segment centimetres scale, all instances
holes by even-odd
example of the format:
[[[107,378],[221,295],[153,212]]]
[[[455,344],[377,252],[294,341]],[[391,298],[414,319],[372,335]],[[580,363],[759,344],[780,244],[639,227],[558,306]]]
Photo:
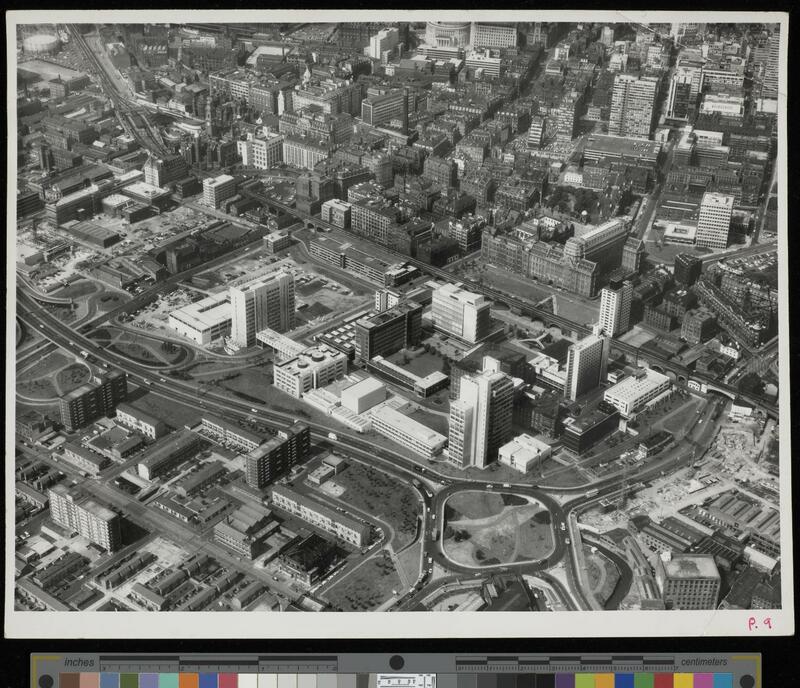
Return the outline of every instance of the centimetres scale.
[[[31,688],[761,688],[761,654],[658,654],[549,654],[545,655],[359,654],[324,655],[186,654],[103,654],[54,653],[31,655]]]

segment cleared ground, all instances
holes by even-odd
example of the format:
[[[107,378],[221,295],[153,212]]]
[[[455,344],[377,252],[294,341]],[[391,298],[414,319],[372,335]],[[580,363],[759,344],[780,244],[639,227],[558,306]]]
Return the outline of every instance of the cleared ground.
[[[378,607],[393,595],[393,590],[400,593],[401,581],[390,556],[385,549],[381,552],[356,569],[328,591],[324,596],[334,607],[343,611],[369,611]]]
[[[417,523],[420,506],[419,500],[413,489],[401,484],[393,477],[360,463],[349,461],[347,468],[335,477],[334,481],[345,489],[339,500],[371,514],[389,523],[395,531],[396,538],[393,544],[396,551],[412,542],[417,531]]]
[[[583,545],[584,556],[587,567],[588,582],[591,590],[600,603],[604,605],[612,595],[620,579],[620,574],[614,563],[598,552],[592,553],[589,546]]]
[[[468,492],[455,495],[448,500],[445,506],[445,525],[443,548],[446,555],[458,564],[475,567],[488,566],[543,559],[553,551],[554,541],[550,513],[535,500],[505,493],[490,493]]]

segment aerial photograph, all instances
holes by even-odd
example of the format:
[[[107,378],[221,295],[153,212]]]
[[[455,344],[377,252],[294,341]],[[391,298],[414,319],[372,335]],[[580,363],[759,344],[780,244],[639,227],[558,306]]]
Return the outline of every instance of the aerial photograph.
[[[283,612],[548,612],[731,610],[781,610],[782,524],[790,504],[781,504],[782,466],[788,467],[788,388],[781,345],[785,225],[779,213],[780,121],[786,112],[778,76],[786,23],[540,21],[529,11],[517,21],[481,22],[464,13],[458,21],[263,22],[141,23],[18,23],[10,29],[9,113],[17,139],[9,178],[9,320],[7,408],[16,426],[6,454],[12,609],[21,612]]]

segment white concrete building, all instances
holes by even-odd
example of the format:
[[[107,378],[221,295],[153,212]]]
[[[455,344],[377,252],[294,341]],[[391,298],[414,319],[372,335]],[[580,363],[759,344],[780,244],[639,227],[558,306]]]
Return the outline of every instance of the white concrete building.
[[[344,376],[347,370],[347,356],[343,353],[324,345],[307,349],[302,354],[283,362],[273,364],[274,385],[280,390],[297,398],[301,398],[305,392],[324,386]]]
[[[668,376],[648,368],[641,368],[634,375],[627,377],[607,390],[604,394],[604,400],[618,409],[624,418],[632,418],[650,402],[671,389],[671,381]]]
[[[489,335],[491,327],[490,307],[491,303],[485,296],[462,290],[458,284],[445,284],[434,291],[432,297],[431,316],[435,327],[445,333],[470,343],[477,343]]]
[[[235,195],[235,181],[232,176],[224,174],[214,178],[208,178],[203,181],[203,204],[213,208],[218,208],[223,201]]]
[[[370,412],[373,429],[395,442],[426,458],[431,458],[441,453],[447,442],[447,438],[424,425],[405,415],[387,403]]]
[[[609,347],[607,338],[595,332],[569,347],[566,368],[565,393],[568,398],[573,401],[583,394],[597,387],[606,376],[608,353]]]
[[[256,341],[256,333],[266,328],[282,333],[294,329],[295,323],[295,302],[294,277],[291,272],[281,270],[270,275],[258,278],[245,284],[230,287],[230,297],[232,321],[231,340],[240,347],[252,346]]]
[[[229,335],[231,331],[232,313],[230,298],[228,292],[207,297],[201,300],[178,309],[169,314],[168,325],[178,333],[201,345],[207,345]]]
[[[632,283],[628,281],[612,284],[602,289],[599,319],[600,326],[605,336],[614,337],[625,332],[629,329],[633,289]]]
[[[541,463],[551,456],[551,445],[527,434],[522,434],[500,447],[499,452],[499,462],[508,466],[524,474],[529,472],[534,466]]]
[[[345,408],[357,414],[361,414],[380,403],[386,400],[387,394],[387,390],[385,385],[375,378],[368,377],[342,390],[341,395],[341,405]]]
[[[733,211],[734,197],[720,193],[709,192],[704,194],[700,207],[697,226],[696,241],[696,246],[720,250],[728,247],[730,225]]]

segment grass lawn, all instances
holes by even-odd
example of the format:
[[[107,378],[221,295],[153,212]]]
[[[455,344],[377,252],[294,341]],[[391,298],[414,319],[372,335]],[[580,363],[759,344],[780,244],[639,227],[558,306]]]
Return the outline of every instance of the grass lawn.
[[[544,486],[565,487],[581,486],[587,483],[588,478],[579,471],[576,467],[568,466],[554,465],[553,472],[549,474],[546,468],[543,477],[539,479],[539,484]]]
[[[399,549],[410,543],[416,534],[417,528],[417,520],[420,509],[419,499],[413,489],[398,483],[397,479],[361,463],[350,461],[346,469],[335,477],[335,482],[346,489],[339,500],[376,516],[389,523],[395,531],[396,537],[392,547]]]
[[[583,547],[585,559],[587,567],[587,573],[590,589],[600,603],[604,605],[612,595],[620,579],[620,574],[613,562],[598,552],[592,554],[589,546],[585,545]]]
[[[481,493],[472,492],[453,496],[445,509],[445,531],[443,545],[446,555],[460,564],[470,566],[494,565],[543,559],[552,552],[554,541],[551,515],[538,503],[510,494],[488,494],[484,500],[477,499]],[[456,508],[450,506],[450,501],[459,498]],[[469,511],[473,516],[466,516],[464,511]],[[478,508],[471,508],[474,501]]]
[[[28,382],[36,379],[53,375],[59,370],[69,363],[72,359],[59,352],[55,352],[48,355],[35,364],[24,371],[17,374],[17,382]]]
[[[255,400],[259,403],[265,403],[269,401],[272,382],[272,375],[267,371],[260,368],[252,368],[245,371],[236,371],[229,379],[221,380],[219,386],[248,401]]]
[[[68,393],[89,380],[91,376],[90,370],[84,365],[78,363],[74,363],[64,368],[57,373],[56,379],[56,383],[62,394]]]
[[[385,549],[380,552],[343,579],[340,583],[332,587],[325,595],[328,601],[336,608],[340,608],[344,611],[369,611],[378,607],[392,596],[392,589],[400,592],[401,582],[390,556]]]
[[[422,542],[417,542],[396,556],[397,562],[402,569],[405,576],[406,581],[411,582],[416,581],[420,573],[420,555],[422,546]],[[427,567],[427,561],[423,564]]]
[[[200,410],[163,397],[153,392],[147,392],[133,401],[127,401],[133,406],[138,409],[163,420],[170,426],[178,428],[188,425],[196,425],[200,419]]]
[[[64,297],[77,298],[95,293],[98,288],[97,284],[88,280],[78,280],[54,292],[53,295],[59,297]]]
[[[469,491],[453,495],[446,501],[445,515],[446,521],[457,520],[464,518],[475,519],[488,517],[500,514],[505,506],[501,495],[496,493],[488,492]]]
[[[34,399],[51,399],[59,395],[51,379],[43,378],[35,380],[21,381],[17,382],[17,391],[24,396]]]

